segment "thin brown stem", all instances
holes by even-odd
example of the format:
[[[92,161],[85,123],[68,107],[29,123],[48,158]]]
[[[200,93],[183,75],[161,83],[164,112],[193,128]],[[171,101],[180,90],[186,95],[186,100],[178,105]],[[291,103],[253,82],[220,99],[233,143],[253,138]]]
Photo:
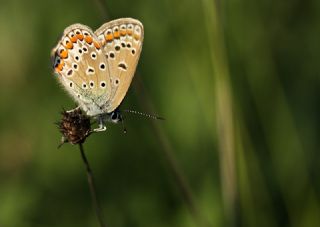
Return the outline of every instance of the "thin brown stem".
[[[82,143],[80,143],[79,146],[80,151],[82,159],[85,165],[86,169],[87,177],[91,195],[94,208],[100,225],[100,227],[107,227],[107,226],[103,221],[101,209],[99,203],[97,196],[96,189],[95,185],[94,180],[93,174],[88,161],[86,157]]]

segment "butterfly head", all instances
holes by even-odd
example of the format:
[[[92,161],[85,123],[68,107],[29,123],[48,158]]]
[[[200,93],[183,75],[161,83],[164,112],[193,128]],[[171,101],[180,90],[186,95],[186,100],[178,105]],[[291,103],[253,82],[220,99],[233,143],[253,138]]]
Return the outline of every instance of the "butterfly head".
[[[118,108],[112,112],[108,114],[107,121],[114,123],[118,123],[123,121],[122,115],[121,114]]]

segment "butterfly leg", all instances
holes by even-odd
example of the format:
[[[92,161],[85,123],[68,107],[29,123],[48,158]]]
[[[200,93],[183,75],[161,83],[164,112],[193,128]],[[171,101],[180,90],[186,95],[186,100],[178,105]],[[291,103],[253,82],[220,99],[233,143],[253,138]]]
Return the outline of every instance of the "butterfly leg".
[[[99,125],[99,128],[93,129],[94,132],[101,132],[106,131],[106,128],[103,117],[101,116],[99,116],[97,120]]]
[[[75,108],[67,111],[65,112],[69,113],[73,112],[81,108],[79,107],[81,106],[79,106]]]
[[[99,125],[99,128],[93,129],[94,132],[101,132],[106,131],[106,126],[104,125]]]

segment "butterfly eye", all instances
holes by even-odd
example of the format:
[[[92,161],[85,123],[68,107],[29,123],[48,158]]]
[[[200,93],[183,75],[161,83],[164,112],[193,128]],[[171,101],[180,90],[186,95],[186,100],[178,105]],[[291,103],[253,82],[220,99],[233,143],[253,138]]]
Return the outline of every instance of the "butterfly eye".
[[[110,117],[111,117],[112,122],[116,123],[120,121],[121,120],[121,116],[119,112],[115,111],[113,112],[112,112]]]

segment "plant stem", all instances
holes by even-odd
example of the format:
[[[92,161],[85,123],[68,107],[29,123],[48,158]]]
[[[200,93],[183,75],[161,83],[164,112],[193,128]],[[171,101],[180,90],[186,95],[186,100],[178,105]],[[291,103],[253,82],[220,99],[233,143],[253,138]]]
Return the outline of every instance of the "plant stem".
[[[204,21],[209,42],[208,49],[209,50],[212,63],[213,76],[215,84],[215,95],[217,123],[218,146],[220,159],[221,187],[224,208],[225,218],[228,226],[237,226],[238,208],[237,180],[236,167],[235,131],[235,120],[232,88],[229,69],[223,26],[220,20],[221,16],[218,1],[202,0]]]
[[[94,181],[93,174],[90,167],[89,163],[86,157],[82,143],[80,143],[79,146],[80,151],[82,159],[85,165],[88,181],[89,186],[93,204],[100,226],[101,227],[106,227],[105,223],[103,221],[101,210],[97,196],[96,189]]]

